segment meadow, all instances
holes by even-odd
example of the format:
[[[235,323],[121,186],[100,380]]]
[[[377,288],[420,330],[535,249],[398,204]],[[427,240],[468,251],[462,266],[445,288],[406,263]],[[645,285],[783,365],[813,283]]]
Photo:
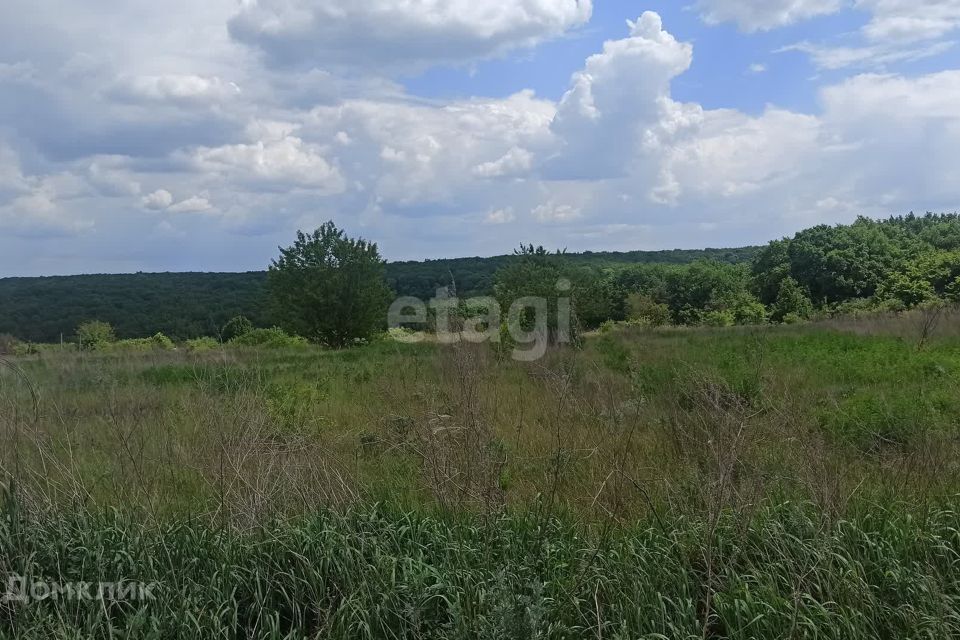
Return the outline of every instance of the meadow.
[[[0,364],[0,462],[4,479],[0,572],[60,583],[134,581],[157,584],[149,600],[0,602],[0,637],[395,638],[941,638],[960,636],[960,393],[960,337],[956,313],[932,319],[919,312],[794,326],[653,329],[617,324],[587,336],[582,349],[557,348],[535,363],[516,362],[494,344],[406,344],[384,339],[350,350],[227,347],[127,352],[73,352],[50,348]]]

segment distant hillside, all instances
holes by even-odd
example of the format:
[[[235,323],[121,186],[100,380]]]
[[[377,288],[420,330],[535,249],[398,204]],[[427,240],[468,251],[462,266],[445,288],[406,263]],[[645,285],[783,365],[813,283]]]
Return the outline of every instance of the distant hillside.
[[[36,342],[53,342],[59,340],[61,333],[68,338],[80,323],[93,319],[111,322],[120,338],[149,336],[159,331],[177,339],[213,334],[232,316],[243,314],[262,327],[271,324],[265,293],[266,272],[242,273],[149,273],[0,279],[0,334],[11,334],[21,339]],[[438,288],[450,284],[452,278],[462,296],[482,295],[491,292],[495,271],[514,256],[498,256],[489,258],[466,258],[391,263],[387,265],[387,280],[398,295],[408,295],[426,299],[432,297]],[[757,246],[735,249],[722,249],[583,253],[570,255],[571,260],[600,267],[631,264],[682,264],[705,258],[732,263],[748,261],[760,250]]]

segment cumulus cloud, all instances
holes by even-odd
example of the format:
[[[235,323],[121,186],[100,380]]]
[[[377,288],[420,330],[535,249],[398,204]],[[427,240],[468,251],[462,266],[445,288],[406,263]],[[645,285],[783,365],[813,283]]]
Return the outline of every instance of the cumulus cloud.
[[[159,189],[141,198],[141,204],[146,208],[152,210],[162,210],[168,208],[173,202],[173,197],[171,193],[164,189]]]
[[[513,147],[505,154],[500,158],[495,161],[482,163],[476,166],[473,171],[473,175],[483,178],[494,178],[522,174],[530,170],[532,163],[533,155],[530,151],[517,147]]]
[[[555,113],[555,106],[548,101],[537,99],[532,92],[523,92],[501,100],[479,99],[453,102],[439,107],[408,102],[348,101],[337,107],[320,107],[311,111],[300,132],[305,138],[341,141],[336,152],[340,169],[350,184],[359,183],[361,192],[372,192],[376,206],[395,205],[405,207],[428,203],[441,203],[467,208],[470,202],[464,202],[486,187],[479,180],[497,175],[521,175],[532,161],[531,156],[523,150],[543,146],[549,138],[549,125]],[[343,145],[344,133],[351,144]]]
[[[81,180],[70,174],[31,175],[24,172],[20,164],[19,155],[10,147],[0,143],[0,230],[12,236],[27,237],[50,235],[73,235],[92,228],[94,223],[87,218],[73,213],[64,207],[64,203],[84,195],[84,186]]]
[[[652,168],[635,165],[646,164],[643,156],[656,157],[659,148],[697,122],[700,116],[698,107],[683,106],[670,98],[670,84],[673,78],[687,70],[692,60],[692,46],[678,41],[664,29],[659,14],[646,11],[636,22],[628,22],[629,38],[605,42],[602,53],[589,56],[583,70],[574,75],[570,88],[560,101],[551,130],[556,137],[557,151],[548,161],[545,170],[547,176],[556,178],[589,179],[620,177]],[[645,148],[648,154],[637,154],[638,148]]]
[[[741,30],[748,32],[762,31],[784,26],[814,17],[833,13],[841,9],[845,4],[843,0],[699,0],[696,5],[702,18],[709,24],[717,24],[725,22],[735,22]]]
[[[235,144],[212,148],[200,148],[192,153],[192,162],[200,170],[214,172],[231,177],[236,180],[249,180],[279,187],[292,186],[310,189],[322,194],[335,194],[344,190],[345,185],[339,170],[326,159],[321,148],[310,144],[295,136],[289,135],[275,140],[262,140],[249,144]]]
[[[416,68],[438,64],[451,65],[496,56],[519,47],[529,47],[586,23],[592,15],[592,0],[432,0],[367,0],[363,2],[343,2],[339,0],[249,0],[229,23],[230,33],[236,40],[257,47],[274,63],[283,65],[364,68],[379,71],[385,68]]]
[[[218,77],[206,77],[189,74],[165,74],[167,75],[137,76],[119,79],[113,93],[121,99],[154,101],[161,102],[215,102],[235,97],[241,92],[236,83],[224,81]]]

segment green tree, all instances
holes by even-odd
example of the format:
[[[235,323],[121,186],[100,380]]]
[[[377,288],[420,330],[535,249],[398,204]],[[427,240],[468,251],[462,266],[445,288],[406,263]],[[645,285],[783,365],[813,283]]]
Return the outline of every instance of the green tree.
[[[772,309],[771,319],[775,322],[784,322],[785,318],[808,319],[812,313],[814,307],[809,297],[796,280],[791,277],[786,277],[781,281],[777,297]]]
[[[240,315],[234,317],[225,324],[221,330],[221,338],[223,342],[229,342],[254,330],[254,326],[252,322],[244,316]]]
[[[311,233],[298,232],[296,242],[290,247],[281,249],[281,256],[270,265],[268,276],[268,289],[277,319],[284,330],[331,347],[339,348],[370,337],[385,328],[390,292],[385,280],[385,264],[375,244],[362,239],[350,239],[330,221]]]
[[[551,343],[557,342],[562,332],[568,328],[558,326],[559,310],[558,312],[559,297],[573,297],[570,289],[572,282],[565,275],[566,266],[563,255],[559,252],[552,254],[541,246],[535,247],[531,244],[514,251],[517,258],[499,269],[495,275],[494,295],[505,318],[513,304],[524,298],[539,298],[545,300],[547,305],[547,315],[546,319],[548,338]],[[523,330],[531,330],[536,319],[532,309],[525,309],[520,321]],[[570,339],[574,340],[578,332],[577,321],[571,316]]]
[[[76,337],[81,348],[87,350],[98,350],[116,341],[115,333],[113,328],[110,324],[100,321],[90,321],[82,324],[76,329]]]

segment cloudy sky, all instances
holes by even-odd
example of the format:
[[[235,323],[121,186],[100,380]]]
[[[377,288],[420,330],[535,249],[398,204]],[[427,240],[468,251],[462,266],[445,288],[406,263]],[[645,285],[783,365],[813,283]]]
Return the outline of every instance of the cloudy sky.
[[[0,276],[172,270],[261,270],[298,228],[311,228],[328,219],[379,243],[389,260],[501,254],[525,241],[582,251],[743,245],[763,242],[814,224],[850,221],[857,215],[957,210],[960,194],[960,0],[319,0],[4,0],[0,9]]]

